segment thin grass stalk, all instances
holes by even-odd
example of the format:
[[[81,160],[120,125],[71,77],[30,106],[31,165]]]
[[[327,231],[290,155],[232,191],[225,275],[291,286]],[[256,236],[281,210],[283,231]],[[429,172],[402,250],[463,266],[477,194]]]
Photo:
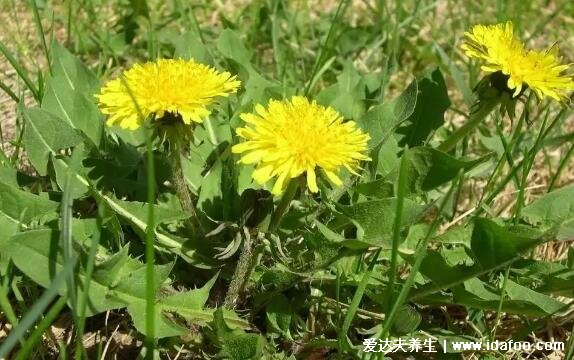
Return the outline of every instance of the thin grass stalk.
[[[18,319],[14,310],[9,300],[7,295],[7,291],[4,286],[0,283],[0,308],[4,314],[10,324],[14,327],[18,325]]]
[[[155,199],[155,172],[153,151],[153,147],[149,129],[144,125],[144,133],[146,145],[147,175],[147,220],[145,250],[146,272],[146,334],[145,338],[146,348],[146,360],[153,360],[154,356],[155,342],[155,277],[154,270],[155,260],[154,256],[155,224],[154,207]]]
[[[92,276],[95,265],[95,258],[100,240],[101,233],[98,230],[92,237],[86,265],[84,289],[78,303],[78,319],[76,335],[76,340],[75,359],[81,360],[85,353],[85,349],[83,345],[83,338],[85,327],[85,320],[86,309],[88,302],[88,298]],[[96,219],[98,229],[102,229],[102,219],[104,206],[98,206],[98,210],[100,213]]]
[[[438,227],[442,213],[455,187],[453,183],[445,195],[438,209],[436,218],[434,219],[425,236],[418,245],[414,256],[414,260],[409,275],[405,281],[396,299],[386,317],[381,330],[376,334],[375,338],[383,339],[388,334],[398,310],[407,298],[411,288],[418,273],[423,260],[426,255],[428,243]]]
[[[506,269],[501,289],[501,292],[499,302],[497,308],[496,316],[495,320],[494,325],[490,334],[490,341],[493,341],[495,338],[497,328],[500,324],[501,317],[502,313],[502,309],[504,301],[504,297],[506,296],[506,289],[509,277],[511,266],[509,265]]]
[[[76,255],[73,248],[72,231],[72,207],[73,203],[72,192],[72,171],[68,169],[65,180],[62,197],[60,213],[61,219],[60,244],[62,251],[62,255],[65,262],[71,261]],[[67,289],[67,297],[69,298],[72,310],[73,317],[75,322],[78,322],[76,287],[75,275],[66,279]]]
[[[561,160],[557,169],[551,179],[547,192],[551,192],[552,191],[562,172],[568,163],[571,157],[574,153],[574,142],[570,147],[569,149]]]
[[[43,318],[30,335],[22,345],[14,360],[23,360],[30,359],[29,355],[35,346],[42,338],[46,329],[56,320],[62,310],[65,306],[67,302],[67,298],[64,296],[62,296],[53,304],[47,314]]]
[[[319,52],[313,67],[309,81],[304,91],[305,96],[309,95],[310,92],[315,81],[315,77],[317,76],[317,72],[321,67],[323,65],[324,59],[328,54],[327,50],[330,50],[332,39],[334,35],[336,29],[343,15],[349,4],[349,0],[340,0],[339,4],[336,11],[335,15],[327,34],[325,41],[320,48]]]
[[[2,41],[0,41],[0,51],[12,66],[16,72],[23,81],[32,94],[35,99],[39,101],[40,99],[39,95],[39,91],[29,77],[28,73],[22,65],[22,64],[17,61],[15,57],[11,54]]]
[[[68,278],[74,275],[74,271],[78,257],[74,257],[67,262],[63,264],[63,269],[56,275],[51,284],[42,294],[36,302],[28,310],[20,321],[18,326],[13,329],[0,345],[0,359],[5,359],[17,343],[24,338],[24,336],[48,307],[56,297],[61,286],[66,282]]]
[[[32,8],[36,30],[40,39],[43,52],[46,59],[46,62],[50,73],[52,73],[52,67],[49,52],[43,27],[41,21],[36,0],[30,0],[30,4]]]
[[[520,218],[525,199],[524,198],[527,179],[534,162],[536,155],[540,149],[542,143],[544,139],[545,134],[549,134],[545,130],[548,117],[549,116],[545,116],[544,120],[535,143],[532,148],[527,154],[525,158],[527,160],[526,165],[523,169],[521,185],[520,185],[516,204],[514,216],[514,221],[516,225],[518,223]]]
[[[21,102],[20,101],[19,97],[9,88],[7,84],[5,84],[0,78],[0,89],[2,90],[11,98],[17,103]]]
[[[454,148],[458,142],[467,136],[493,111],[500,102],[499,98],[494,99],[489,99],[481,102],[477,110],[471,113],[466,123],[455,131],[437,147],[439,151],[448,152]]]
[[[363,275],[362,279],[358,285],[348,309],[341,328],[338,332],[338,347],[339,351],[348,350],[349,347],[347,343],[347,334],[361,302],[365,291],[372,274],[375,265],[380,255],[381,249],[380,247],[374,254],[372,259]]]
[[[388,306],[387,312],[393,304],[394,296],[394,290],[397,273],[398,251],[402,221],[405,195],[407,191],[407,177],[409,161],[408,160],[410,153],[407,147],[404,152],[401,158],[398,177],[397,196],[394,222],[393,226],[392,249],[388,277],[389,281],[386,292],[386,302]]]
[[[146,332],[144,342],[146,348],[145,357],[146,360],[153,360],[155,349],[155,276],[154,272],[155,268],[154,246],[155,238],[155,217],[154,213],[155,193],[155,164],[153,152],[153,144],[149,128],[150,124],[154,119],[152,115],[146,120],[132,91],[124,77],[120,77],[120,80],[126,88],[139,116],[140,120],[145,121],[143,128],[146,148],[146,163],[147,207],[147,224],[145,234],[145,256],[146,278],[146,325],[145,323]]]
[[[71,44],[72,30],[72,24],[73,4],[74,0],[68,0],[68,7],[66,27],[66,44],[69,46]]]

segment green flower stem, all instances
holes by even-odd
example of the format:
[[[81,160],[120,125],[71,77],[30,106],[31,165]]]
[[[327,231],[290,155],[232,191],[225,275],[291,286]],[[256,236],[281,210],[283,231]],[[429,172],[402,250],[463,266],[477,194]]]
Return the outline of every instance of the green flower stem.
[[[456,130],[442,143],[438,146],[438,150],[445,152],[452,150],[458,142],[468,135],[472,131],[492,112],[500,102],[500,98],[498,96],[497,98],[481,101],[478,107],[475,111],[472,111],[467,122],[462,126]]]
[[[273,232],[277,230],[284,215],[288,209],[296,193],[299,186],[299,178],[290,180],[284,193],[271,218],[268,229],[269,232]]]
[[[191,193],[186,183],[183,171],[181,159],[182,147],[176,139],[172,145],[174,146],[170,149],[169,156],[170,163],[172,170],[172,181],[177,195],[180,201],[182,208],[189,216],[185,223],[191,232],[195,235],[202,235],[203,233],[192,199]]]
[[[227,308],[234,308],[247,283],[255,264],[258,253],[254,250],[256,243],[248,234],[246,234],[239,260],[232,278],[224,303]],[[287,211],[296,193],[299,186],[298,178],[290,181],[272,216],[268,227],[262,231],[273,232],[277,230],[284,215]]]

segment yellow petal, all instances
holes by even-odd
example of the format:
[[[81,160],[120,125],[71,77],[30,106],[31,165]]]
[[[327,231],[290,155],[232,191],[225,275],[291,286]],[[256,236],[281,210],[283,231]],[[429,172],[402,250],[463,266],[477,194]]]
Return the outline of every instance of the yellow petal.
[[[306,172],[307,178],[307,184],[309,189],[312,193],[316,193],[319,191],[316,180],[316,175],[314,169],[309,167]]]

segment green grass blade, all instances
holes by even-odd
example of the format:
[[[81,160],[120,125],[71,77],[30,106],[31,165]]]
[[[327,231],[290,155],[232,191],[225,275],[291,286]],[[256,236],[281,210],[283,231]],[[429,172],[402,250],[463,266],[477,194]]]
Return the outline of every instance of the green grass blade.
[[[0,78],[0,89],[1,89],[17,103],[21,102],[17,95],[13,92],[7,84],[5,84]]]
[[[1,283],[0,285],[0,308],[5,315],[7,319],[12,325],[13,326],[17,326],[18,324],[18,319],[14,310],[7,296],[7,292],[3,285]]]
[[[343,324],[338,334],[339,351],[348,350],[347,338],[347,334],[353,320],[358,309],[367,286],[372,274],[375,265],[380,255],[381,249],[378,249],[375,253],[367,269],[364,273],[362,278],[355,292],[346,314]]]
[[[146,274],[146,325],[145,344],[146,348],[145,355],[146,360],[153,360],[155,348],[155,341],[154,337],[155,331],[155,277],[154,270],[155,260],[154,256],[155,228],[154,206],[155,200],[155,175],[153,145],[148,122],[145,122],[143,127],[146,149],[146,174],[147,196],[147,226],[145,229],[145,252]],[[126,88],[131,99],[141,120],[146,120],[134,95],[125,78],[121,77],[120,79]],[[154,119],[149,118],[150,122]]]
[[[61,287],[73,274],[77,260],[75,256],[74,258],[64,264],[62,271],[54,278],[50,287],[46,289],[37,301],[28,309],[26,313],[20,321],[18,326],[13,330],[0,346],[0,359],[6,358],[6,357],[20,340],[23,339],[28,330],[33,326],[37,318],[41,316],[53,300],[58,295],[58,291]]]
[[[407,181],[408,179],[409,151],[407,147],[402,155],[399,167],[397,191],[397,198],[394,223],[393,226],[392,245],[392,249],[388,276],[389,280],[388,286],[386,292],[386,303],[388,306],[388,310],[392,306],[394,297],[394,288],[397,274],[398,250],[400,239],[400,234],[403,214],[404,202],[408,185]]]
[[[29,355],[32,350],[37,343],[43,338],[44,332],[56,319],[62,310],[65,306],[67,301],[67,297],[60,297],[52,306],[44,318],[43,318],[23,344],[20,350],[16,355],[15,360],[25,360],[30,358]]]
[[[388,333],[392,325],[394,319],[399,309],[407,298],[427,251],[427,246],[430,239],[438,227],[441,218],[441,214],[445,207],[456,185],[453,183],[444,197],[438,209],[437,214],[424,238],[418,245],[414,257],[414,261],[409,274],[403,285],[384,322],[381,330],[377,333],[376,338],[383,339]]]
[[[85,326],[85,320],[86,307],[88,303],[88,297],[90,289],[90,285],[95,265],[95,258],[100,240],[101,232],[97,232],[92,236],[86,268],[85,281],[84,288],[78,304],[78,319],[76,335],[76,340],[75,359],[81,359],[84,354],[85,350],[83,346],[83,337]],[[102,220],[105,207],[103,205],[98,207],[99,214],[96,221],[99,229],[102,229]]]
[[[50,59],[49,52],[43,27],[41,21],[36,0],[30,0],[30,4],[33,10],[34,20],[37,32],[41,42],[42,49],[44,53],[49,71],[52,72],[51,62]]]
[[[333,38],[335,36],[336,30],[349,4],[349,0],[340,0],[339,4],[336,11],[334,18],[331,23],[325,40],[320,49],[312,70],[311,75],[309,79],[306,87],[304,91],[305,96],[309,95],[310,92],[318,74],[319,69],[324,65],[324,59],[330,56]]]
[[[32,94],[36,100],[40,100],[38,88],[34,84],[29,77],[27,72],[21,63],[17,61],[15,57],[9,51],[2,41],[0,41],[0,51],[12,66],[16,72],[23,81]]]

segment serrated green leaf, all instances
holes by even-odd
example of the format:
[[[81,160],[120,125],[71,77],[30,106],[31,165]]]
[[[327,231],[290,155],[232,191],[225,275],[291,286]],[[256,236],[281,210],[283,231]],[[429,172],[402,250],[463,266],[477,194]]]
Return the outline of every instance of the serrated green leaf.
[[[523,209],[521,214],[523,218],[533,225],[550,224],[559,224],[574,219],[574,186],[570,185],[551,192],[534,201]]]
[[[522,286],[509,279],[506,285],[505,298],[502,304],[502,311],[506,313],[517,314],[529,316],[542,316],[554,314],[565,308],[565,304],[553,298]],[[453,289],[454,296],[453,302],[460,305],[487,310],[497,311],[500,304],[500,291],[476,278],[472,278],[465,282],[463,286],[457,287]]]
[[[444,121],[444,113],[450,107],[450,102],[445,82],[441,72],[438,68],[428,72],[424,77],[417,79],[418,87],[417,101],[415,109],[405,122],[397,131],[399,135],[399,143],[401,146],[406,145],[413,147],[425,144],[434,131],[443,125]]]
[[[208,49],[202,42],[200,37],[193,31],[190,31],[183,34],[174,41],[175,46],[174,57],[183,59],[188,60],[193,59],[198,62],[206,64],[213,64],[213,59],[209,53]]]
[[[59,203],[50,200],[44,197],[39,196],[10,185],[0,182],[0,214],[7,220],[13,223],[26,225],[35,220],[41,220],[45,221],[57,218],[57,212],[59,207]]]
[[[74,56],[68,50],[55,41],[52,44],[51,59],[52,57],[52,68],[54,75],[62,78],[72,90],[86,94],[94,94],[99,88],[100,84],[99,80],[94,73],[89,70],[84,63]]]
[[[0,182],[12,186],[17,187],[21,187],[29,185],[35,182],[37,179],[29,175],[10,167],[0,166]]]
[[[40,175],[47,175],[48,163],[50,156],[58,154],[59,150],[72,147],[82,142],[82,138],[68,123],[56,116],[44,110],[37,108],[31,108],[22,110],[26,121],[26,125],[23,137],[23,141],[30,161]]]
[[[269,322],[274,328],[288,338],[291,338],[290,331],[290,327],[292,316],[291,302],[282,294],[278,294],[277,296],[273,297],[267,306],[266,310],[267,318]]]
[[[322,91],[317,97],[317,101],[322,104],[331,106],[348,119],[358,119],[362,117],[365,111],[365,102],[364,104],[366,86],[363,78],[354,66],[352,62],[346,61],[343,70],[337,77],[337,83]]]
[[[436,188],[455,178],[461,170],[464,172],[468,171],[491,158],[490,154],[481,157],[476,159],[458,159],[438,150],[427,147],[415,147],[409,151],[407,156],[409,157],[408,176],[409,188],[412,193],[423,193]],[[396,175],[396,171],[384,178],[391,183]]]
[[[127,307],[138,330],[143,332],[145,328],[146,284],[145,264],[129,257],[125,247],[123,250],[95,266],[88,296],[87,317],[108,310]],[[35,282],[44,287],[50,287],[54,276],[63,269],[63,260],[58,250],[59,233],[48,228],[20,233],[11,238],[6,251],[19,269]],[[176,336],[183,333],[185,328],[171,320],[166,314],[174,312],[196,324],[204,324],[212,320],[214,309],[204,309],[205,293],[213,284],[213,278],[203,289],[192,291],[188,294],[158,299],[156,308],[158,325],[156,337]],[[155,265],[155,291],[158,295],[160,288],[167,278],[174,264]],[[81,261],[76,273],[78,297],[84,288],[87,255],[81,251]],[[231,312],[225,312],[226,320],[238,327],[247,327],[248,323],[244,321]],[[180,301],[194,296],[200,297],[189,303]],[[63,295],[66,291],[66,285],[57,290]]]
[[[238,329],[233,329],[229,327],[224,318],[224,313],[222,308],[218,308],[213,315],[213,319],[218,341],[222,349],[222,355],[229,359],[238,360],[258,360],[262,358],[265,344],[265,340],[261,335],[246,333],[242,330]]]
[[[472,235],[471,246],[473,253],[479,261],[483,268],[490,268],[504,263],[519,256],[523,252],[542,242],[542,234],[534,228],[520,225],[516,226],[512,225],[503,226],[490,219],[482,218],[477,218],[475,222]]]
[[[398,310],[392,325],[393,333],[399,335],[403,335],[411,333],[417,329],[422,321],[422,317],[420,313],[415,310],[412,306],[408,305],[404,305]]]
[[[372,149],[378,148],[393,132],[398,126],[413,114],[417,101],[417,82],[413,81],[404,91],[401,95],[391,101],[376,106],[372,108],[363,116],[357,120],[359,126],[370,135],[369,148]]]
[[[74,128],[79,130],[87,136],[95,146],[99,145],[102,137],[104,120],[93,100],[89,99],[86,95],[71,88],[64,77],[56,75],[48,80],[45,95],[42,100],[41,108],[57,116],[61,119],[65,121]]]
[[[376,246],[381,246],[385,249],[390,249],[390,244],[393,224],[394,222],[394,213],[396,206],[396,198],[381,199],[363,202],[348,206],[340,206],[342,212],[355,222],[358,227],[358,239]],[[420,205],[409,199],[405,199],[402,221],[402,226],[408,226],[415,222],[421,214],[424,206]]]

